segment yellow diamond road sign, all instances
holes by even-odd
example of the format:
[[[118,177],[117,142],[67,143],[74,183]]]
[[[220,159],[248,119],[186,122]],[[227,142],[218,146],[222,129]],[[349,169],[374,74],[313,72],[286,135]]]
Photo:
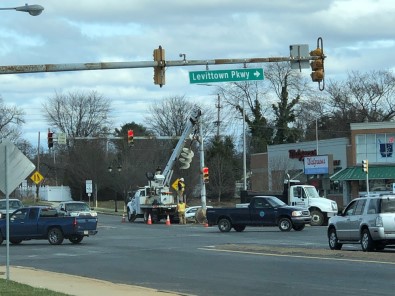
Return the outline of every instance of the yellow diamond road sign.
[[[39,184],[44,178],[37,170],[31,177],[31,178],[35,184]]]

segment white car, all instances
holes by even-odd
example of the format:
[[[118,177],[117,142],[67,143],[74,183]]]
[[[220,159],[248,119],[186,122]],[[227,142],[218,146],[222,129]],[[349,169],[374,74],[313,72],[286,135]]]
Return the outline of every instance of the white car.
[[[197,211],[202,207],[200,206],[194,206],[186,208],[185,213],[185,217],[187,222],[195,222],[195,219]],[[212,206],[206,206],[206,208],[212,208]]]
[[[67,216],[74,216],[72,217],[81,216],[86,216],[97,217],[97,212],[90,208],[88,204],[84,202],[80,201],[67,201],[65,202],[60,202],[57,208],[59,214]]]
[[[9,212],[10,214],[14,212],[16,210],[25,206],[23,204],[19,199],[9,199]],[[6,217],[6,199],[1,199],[0,202],[0,219]]]

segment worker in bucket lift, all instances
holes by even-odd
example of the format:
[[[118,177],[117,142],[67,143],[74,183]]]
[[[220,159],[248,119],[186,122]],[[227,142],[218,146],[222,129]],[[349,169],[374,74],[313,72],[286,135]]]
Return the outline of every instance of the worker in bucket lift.
[[[177,185],[178,191],[177,189],[178,195],[179,200],[183,200],[184,196],[185,188],[184,178],[180,178]]]

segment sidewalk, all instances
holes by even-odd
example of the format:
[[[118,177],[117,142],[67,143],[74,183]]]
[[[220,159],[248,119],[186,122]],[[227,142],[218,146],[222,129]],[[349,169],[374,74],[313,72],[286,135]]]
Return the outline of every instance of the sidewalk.
[[[9,280],[25,284],[34,287],[47,289],[75,296],[91,296],[104,295],[121,296],[128,295],[151,296],[171,296],[182,295],[180,294],[175,294],[171,292],[161,291],[143,287],[112,283],[110,282],[65,274],[45,271],[32,268],[17,266],[10,266],[9,275]],[[6,266],[0,266],[0,276],[4,279],[6,279]]]

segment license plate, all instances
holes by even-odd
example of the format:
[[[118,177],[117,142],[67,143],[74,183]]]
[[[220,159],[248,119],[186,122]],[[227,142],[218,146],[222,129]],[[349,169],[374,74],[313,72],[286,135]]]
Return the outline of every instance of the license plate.
[[[84,235],[88,235],[89,233],[89,231],[88,230],[84,230]]]

